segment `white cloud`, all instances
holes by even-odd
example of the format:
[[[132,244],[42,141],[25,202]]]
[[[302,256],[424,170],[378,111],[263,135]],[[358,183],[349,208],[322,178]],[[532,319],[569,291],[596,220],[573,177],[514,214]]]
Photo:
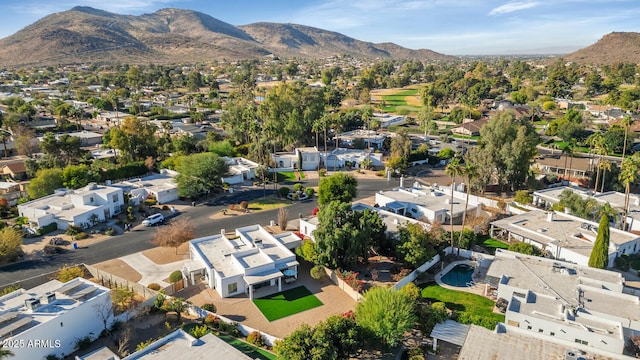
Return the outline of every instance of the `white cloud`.
[[[500,15],[531,8],[538,6],[540,3],[536,1],[530,1],[526,2],[512,2],[504,4],[495,8],[490,11],[488,15],[492,16],[495,15]]]

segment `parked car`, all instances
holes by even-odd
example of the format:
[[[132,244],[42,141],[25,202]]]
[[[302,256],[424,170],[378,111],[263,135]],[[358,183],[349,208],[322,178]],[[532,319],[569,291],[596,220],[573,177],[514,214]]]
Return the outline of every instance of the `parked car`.
[[[163,222],[164,222],[164,217],[162,214],[158,213],[150,216],[143,220],[142,225],[146,227],[148,227],[159,224]]]

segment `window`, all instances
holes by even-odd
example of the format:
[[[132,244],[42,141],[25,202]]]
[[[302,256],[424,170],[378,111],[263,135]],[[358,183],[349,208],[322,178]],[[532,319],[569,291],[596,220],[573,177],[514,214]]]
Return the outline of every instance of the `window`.
[[[234,293],[238,291],[238,288],[237,283],[230,283],[232,284],[228,284],[228,293],[230,294]]]
[[[550,335],[551,336],[555,336],[555,332],[550,332],[549,336]]]
[[[543,333],[543,329],[539,328],[538,331],[539,333]]]
[[[528,327],[527,325],[527,330],[531,330],[532,328],[533,327],[529,325]]]
[[[113,196],[113,201],[114,203],[118,202],[118,196],[117,194]]]
[[[90,197],[90,202],[93,203],[94,201],[94,197]]]
[[[588,345],[588,341],[586,341],[579,339],[578,340],[576,337],[575,342],[583,345]]]

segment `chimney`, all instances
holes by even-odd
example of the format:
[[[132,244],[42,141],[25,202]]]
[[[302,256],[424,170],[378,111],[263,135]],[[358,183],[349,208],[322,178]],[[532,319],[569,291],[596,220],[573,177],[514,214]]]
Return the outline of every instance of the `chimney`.
[[[400,181],[400,188],[404,188],[404,178],[405,177],[401,176]]]
[[[223,235],[224,237],[225,233],[225,229],[221,229],[220,231],[221,235]]]
[[[549,211],[547,214],[547,221],[549,222],[553,222],[554,220],[554,213],[553,211]]]

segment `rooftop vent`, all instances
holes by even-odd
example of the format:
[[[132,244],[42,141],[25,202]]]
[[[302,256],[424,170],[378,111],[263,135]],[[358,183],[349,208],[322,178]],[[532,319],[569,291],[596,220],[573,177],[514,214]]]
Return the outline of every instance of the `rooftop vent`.
[[[25,307],[29,310],[35,310],[40,307],[40,299],[30,298],[25,300]]]
[[[42,302],[46,304],[50,304],[54,302],[56,300],[56,296],[55,293],[51,292],[47,292],[42,298]]]
[[[554,213],[555,212],[551,211],[547,213],[547,221],[551,222],[554,221]]]

